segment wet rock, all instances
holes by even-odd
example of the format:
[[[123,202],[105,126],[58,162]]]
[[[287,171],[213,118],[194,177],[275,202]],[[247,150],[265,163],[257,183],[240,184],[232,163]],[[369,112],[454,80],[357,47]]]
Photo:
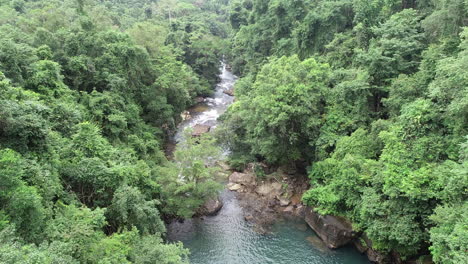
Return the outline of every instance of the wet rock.
[[[325,243],[329,248],[338,248],[343,246],[349,243],[356,237],[356,233],[352,229],[351,224],[343,218],[334,216],[328,215],[323,216],[315,212],[314,212],[312,208],[307,208],[305,212],[305,219],[308,224],[318,235]]]
[[[194,137],[198,137],[205,133],[209,132],[211,127],[207,125],[196,124],[193,128],[192,136]]]
[[[191,119],[191,116],[189,111],[185,111],[181,113],[181,117],[183,121]]]
[[[282,191],[282,186],[281,184],[277,182],[272,182],[274,183],[266,183],[262,184],[255,189],[255,192],[260,195],[272,198],[274,198],[281,195]]]
[[[230,171],[231,169],[231,168],[227,163],[222,161],[218,161],[217,164],[223,171]]]
[[[229,95],[230,96],[234,96],[234,90],[232,89],[228,89],[230,90],[224,90],[223,93]]]
[[[370,261],[374,263],[384,264],[388,264],[392,263],[391,259],[390,259],[389,255],[381,253],[371,248],[369,248],[366,252],[367,256],[369,260]]]
[[[231,183],[227,185],[227,188],[231,191],[240,191],[238,190],[242,189],[242,185],[234,183]]]
[[[201,97],[197,97],[194,99],[196,103],[200,103],[204,102],[205,98]]]
[[[280,198],[279,200],[280,204],[280,206],[285,207],[289,205],[291,203],[288,199],[284,198]]]
[[[296,212],[295,210],[296,215],[301,217],[305,217],[305,206],[301,205],[298,205],[296,208]]]
[[[360,238],[356,238],[358,239],[353,240],[353,244],[357,250],[361,253],[365,253],[368,249],[368,247],[364,241],[363,242]]]
[[[292,196],[290,200],[291,200],[292,205],[297,205],[301,204],[301,196],[300,194],[296,194]]]
[[[326,252],[330,251],[324,243],[319,237],[315,236],[310,236],[306,238],[312,245],[315,248],[322,252]]]
[[[275,200],[269,200],[268,203],[268,207],[272,208],[278,205],[278,200],[274,199]]]
[[[287,206],[283,211],[283,212],[288,213],[292,213],[294,210],[294,206],[290,205],[291,206]]]
[[[245,221],[251,221],[255,218],[251,215],[246,215],[244,218]]]
[[[307,231],[308,227],[306,224],[297,224],[296,227],[297,229],[304,232]]]
[[[210,199],[205,202],[197,211],[197,215],[202,216],[210,216],[215,215],[220,211],[223,206],[222,200],[221,202],[218,197],[214,199]]]
[[[208,105],[204,104],[197,104],[197,105],[191,108],[190,107],[190,112],[193,113],[201,113],[209,110],[211,108]]]
[[[244,185],[248,186],[253,185],[255,185],[256,180],[254,175],[249,173],[244,173],[234,172],[229,176],[229,180],[230,182]]]

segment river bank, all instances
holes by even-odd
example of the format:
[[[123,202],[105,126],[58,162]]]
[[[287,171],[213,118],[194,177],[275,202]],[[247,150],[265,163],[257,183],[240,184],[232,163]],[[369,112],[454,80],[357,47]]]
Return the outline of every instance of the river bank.
[[[305,207],[301,203],[301,195],[308,187],[307,178],[296,171],[288,169],[278,170],[264,178],[257,178],[252,164],[243,172],[233,172],[225,162],[218,162],[223,171],[220,181],[228,181],[226,188],[220,195],[218,199],[208,201],[198,212],[194,218],[183,221],[175,220],[168,225],[168,239],[174,241],[182,241],[192,252],[191,263],[280,263],[318,263],[322,264],[343,263],[368,263],[364,256],[351,247],[347,247],[338,251],[331,251],[313,231],[309,228],[304,220]],[[183,141],[183,131],[187,128],[192,128],[194,136],[212,131],[216,129],[218,117],[223,113],[234,100],[234,84],[237,79],[224,64],[219,82],[212,97],[206,98],[199,98],[197,104],[182,114],[183,121],[179,126],[169,149],[169,155],[177,143]],[[227,150],[222,156],[228,155]],[[286,247],[290,251],[283,251]],[[298,177],[290,177],[294,174]],[[244,238],[250,238],[246,242]],[[246,174],[248,179],[246,183]]]
[[[317,239],[313,244],[319,248],[326,248],[333,250],[351,246],[365,256],[371,263],[386,264],[432,264],[431,257],[423,255],[407,260],[403,260],[398,253],[394,251],[383,253],[373,248],[373,243],[365,233],[354,230],[350,221],[342,217],[329,215],[321,215],[312,208],[302,204],[301,197],[310,187],[308,177],[290,168],[281,168],[273,169],[264,164],[259,163],[255,164],[251,163],[247,165],[244,171],[239,172],[231,170],[226,188],[237,193],[237,198],[244,211],[245,220],[251,222],[257,232],[268,233],[274,224],[280,219],[292,219],[299,218],[304,220],[310,229],[316,233]],[[259,167],[270,173],[259,178],[255,171],[254,167]]]
[[[354,231],[350,222],[343,218],[328,215],[322,217],[311,208],[302,204],[301,198],[304,192],[310,188],[309,180],[304,171],[298,170],[296,166],[288,167],[272,168],[262,163],[248,163],[243,171],[234,171],[224,162],[220,161],[217,165],[221,167],[220,181],[227,182],[226,188],[218,199],[209,199],[197,212],[195,218],[181,222],[175,220],[168,226],[173,240],[183,239],[176,235],[179,229],[195,229],[191,232],[199,232],[196,227],[187,228],[194,223],[204,226],[199,222],[217,216],[230,207],[223,200],[227,194],[232,192],[234,196],[228,199],[228,203],[235,201],[236,205],[240,208],[237,216],[244,220],[252,231],[259,235],[271,235],[279,221],[286,225],[290,222],[301,221],[306,225],[306,229],[315,232],[316,236],[310,236],[305,240],[315,248],[322,249],[333,249],[353,247],[357,253],[367,257],[369,261],[382,264],[399,263],[417,263],[413,261],[402,261],[398,254],[394,252],[383,254],[373,249],[372,242],[362,233]],[[179,125],[178,130],[168,148],[169,157],[176,144],[183,140],[183,131],[188,128],[192,129],[192,136],[196,137],[215,130],[218,123],[218,117],[222,115],[234,100],[234,93],[233,88],[237,77],[232,74],[227,67],[223,64],[219,82],[212,97],[202,98],[197,98],[197,103],[182,114],[183,122]],[[222,156],[227,156],[228,150]],[[302,244],[305,241],[297,241]]]

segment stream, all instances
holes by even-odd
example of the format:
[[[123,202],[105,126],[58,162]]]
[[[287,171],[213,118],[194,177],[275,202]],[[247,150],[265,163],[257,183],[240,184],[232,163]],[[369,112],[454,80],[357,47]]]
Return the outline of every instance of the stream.
[[[360,264],[369,263],[366,257],[350,246],[337,250],[328,250],[312,230],[307,225],[303,219],[295,218],[279,219],[268,234],[262,234],[255,231],[254,226],[245,220],[243,210],[239,203],[234,192],[225,190],[220,193],[220,198],[225,204],[217,215],[208,217],[189,219],[182,222],[173,222],[168,227],[168,240],[173,241],[182,241],[185,247],[190,250],[190,262],[194,264],[339,264]],[[222,92],[232,89],[237,78],[223,65],[219,83],[213,96],[189,110],[191,118],[181,123],[174,139],[177,143],[183,139],[183,130],[189,127],[193,127],[198,124],[208,125],[215,129],[217,123],[217,119],[227,108],[233,102],[234,98]]]

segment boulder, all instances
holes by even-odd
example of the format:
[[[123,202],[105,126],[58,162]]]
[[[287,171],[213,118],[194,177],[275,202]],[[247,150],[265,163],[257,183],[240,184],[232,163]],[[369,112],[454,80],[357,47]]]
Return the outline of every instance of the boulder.
[[[226,162],[222,161],[218,161],[216,164],[224,171],[230,171],[231,169],[231,168]]]
[[[207,125],[196,124],[193,128],[192,136],[194,137],[198,137],[205,133],[209,132],[211,127]]]
[[[319,237],[315,236],[309,236],[305,239],[310,242],[314,248],[320,251],[325,253],[330,251],[324,243]]]
[[[384,254],[377,251],[371,248],[369,248],[366,252],[366,254],[370,262],[371,261],[373,263],[386,264],[395,263],[393,262],[392,262],[388,254]]]
[[[278,182],[273,182],[271,183],[265,183],[258,186],[255,190],[255,191],[257,194],[271,198],[275,198],[276,197],[281,196],[282,192],[282,185]]]
[[[209,216],[216,215],[220,210],[223,206],[223,204],[221,200],[218,199],[220,198],[216,198],[214,199],[210,199],[205,202],[197,211],[197,215],[202,216]]]
[[[314,211],[312,208],[307,208],[305,212],[305,219],[308,224],[317,234],[325,243],[328,247],[333,249],[341,247],[348,244],[355,238],[357,234],[353,231],[350,223],[346,220],[344,218],[328,215],[323,216]]]
[[[191,119],[191,116],[189,111],[184,111],[181,113],[181,117],[183,121]]]
[[[230,90],[223,90],[223,93],[226,94],[230,96],[234,96],[234,90],[232,89],[228,89]]]
[[[354,240],[353,239],[353,244],[355,247],[361,254],[366,252],[368,249],[368,247],[365,242],[362,241],[362,239],[358,238]]]
[[[291,202],[293,205],[297,205],[301,204],[301,195],[299,194],[294,194],[291,198]]]
[[[200,103],[204,102],[205,98],[201,97],[196,97],[195,100],[196,103]]]
[[[227,188],[231,191],[239,191],[242,187],[242,185],[234,183],[231,183],[227,185]]]
[[[282,196],[279,200],[280,204],[280,206],[284,207],[288,206],[291,202],[287,199],[283,197]]]
[[[305,211],[306,207],[300,204],[300,206],[299,204],[296,208],[296,215],[301,217],[305,217]]]
[[[244,173],[234,172],[229,177],[229,181],[233,183],[241,184],[247,186],[251,185],[255,185],[256,181],[255,176],[252,174],[248,173]]]
[[[288,213],[292,213],[294,210],[294,206],[290,205],[291,206],[287,206],[283,211],[283,212]]]
[[[274,199],[268,201],[268,206],[269,208],[273,208],[278,205],[278,200]]]

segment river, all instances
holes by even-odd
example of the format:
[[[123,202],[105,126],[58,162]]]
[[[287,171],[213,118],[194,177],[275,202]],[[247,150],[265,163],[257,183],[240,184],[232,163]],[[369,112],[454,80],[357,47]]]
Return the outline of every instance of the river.
[[[348,247],[337,250],[330,250],[323,246],[316,234],[307,226],[304,220],[295,218],[279,219],[268,234],[259,234],[249,222],[245,221],[243,211],[234,192],[224,190],[219,197],[225,205],[216,216],[190,219],[183,222],[174,222],[168,226],[168,240],[173,241],[182,241],[187,249],[191,249],[190,262],[194,264],[338,264],[360,264],[369,263],[366,257],[360,254],[353,247]],[[181,123],[175,137],[175,141],[181,141],[184,128],[196,126],[198,124],[210,125],[214,128],[217,124],[217,119],[235,99],[223,92],[232,88],[237,78],[223,65],[219,83],[212,98],[208,98],[202,103],[190,110],[192,118]]]

